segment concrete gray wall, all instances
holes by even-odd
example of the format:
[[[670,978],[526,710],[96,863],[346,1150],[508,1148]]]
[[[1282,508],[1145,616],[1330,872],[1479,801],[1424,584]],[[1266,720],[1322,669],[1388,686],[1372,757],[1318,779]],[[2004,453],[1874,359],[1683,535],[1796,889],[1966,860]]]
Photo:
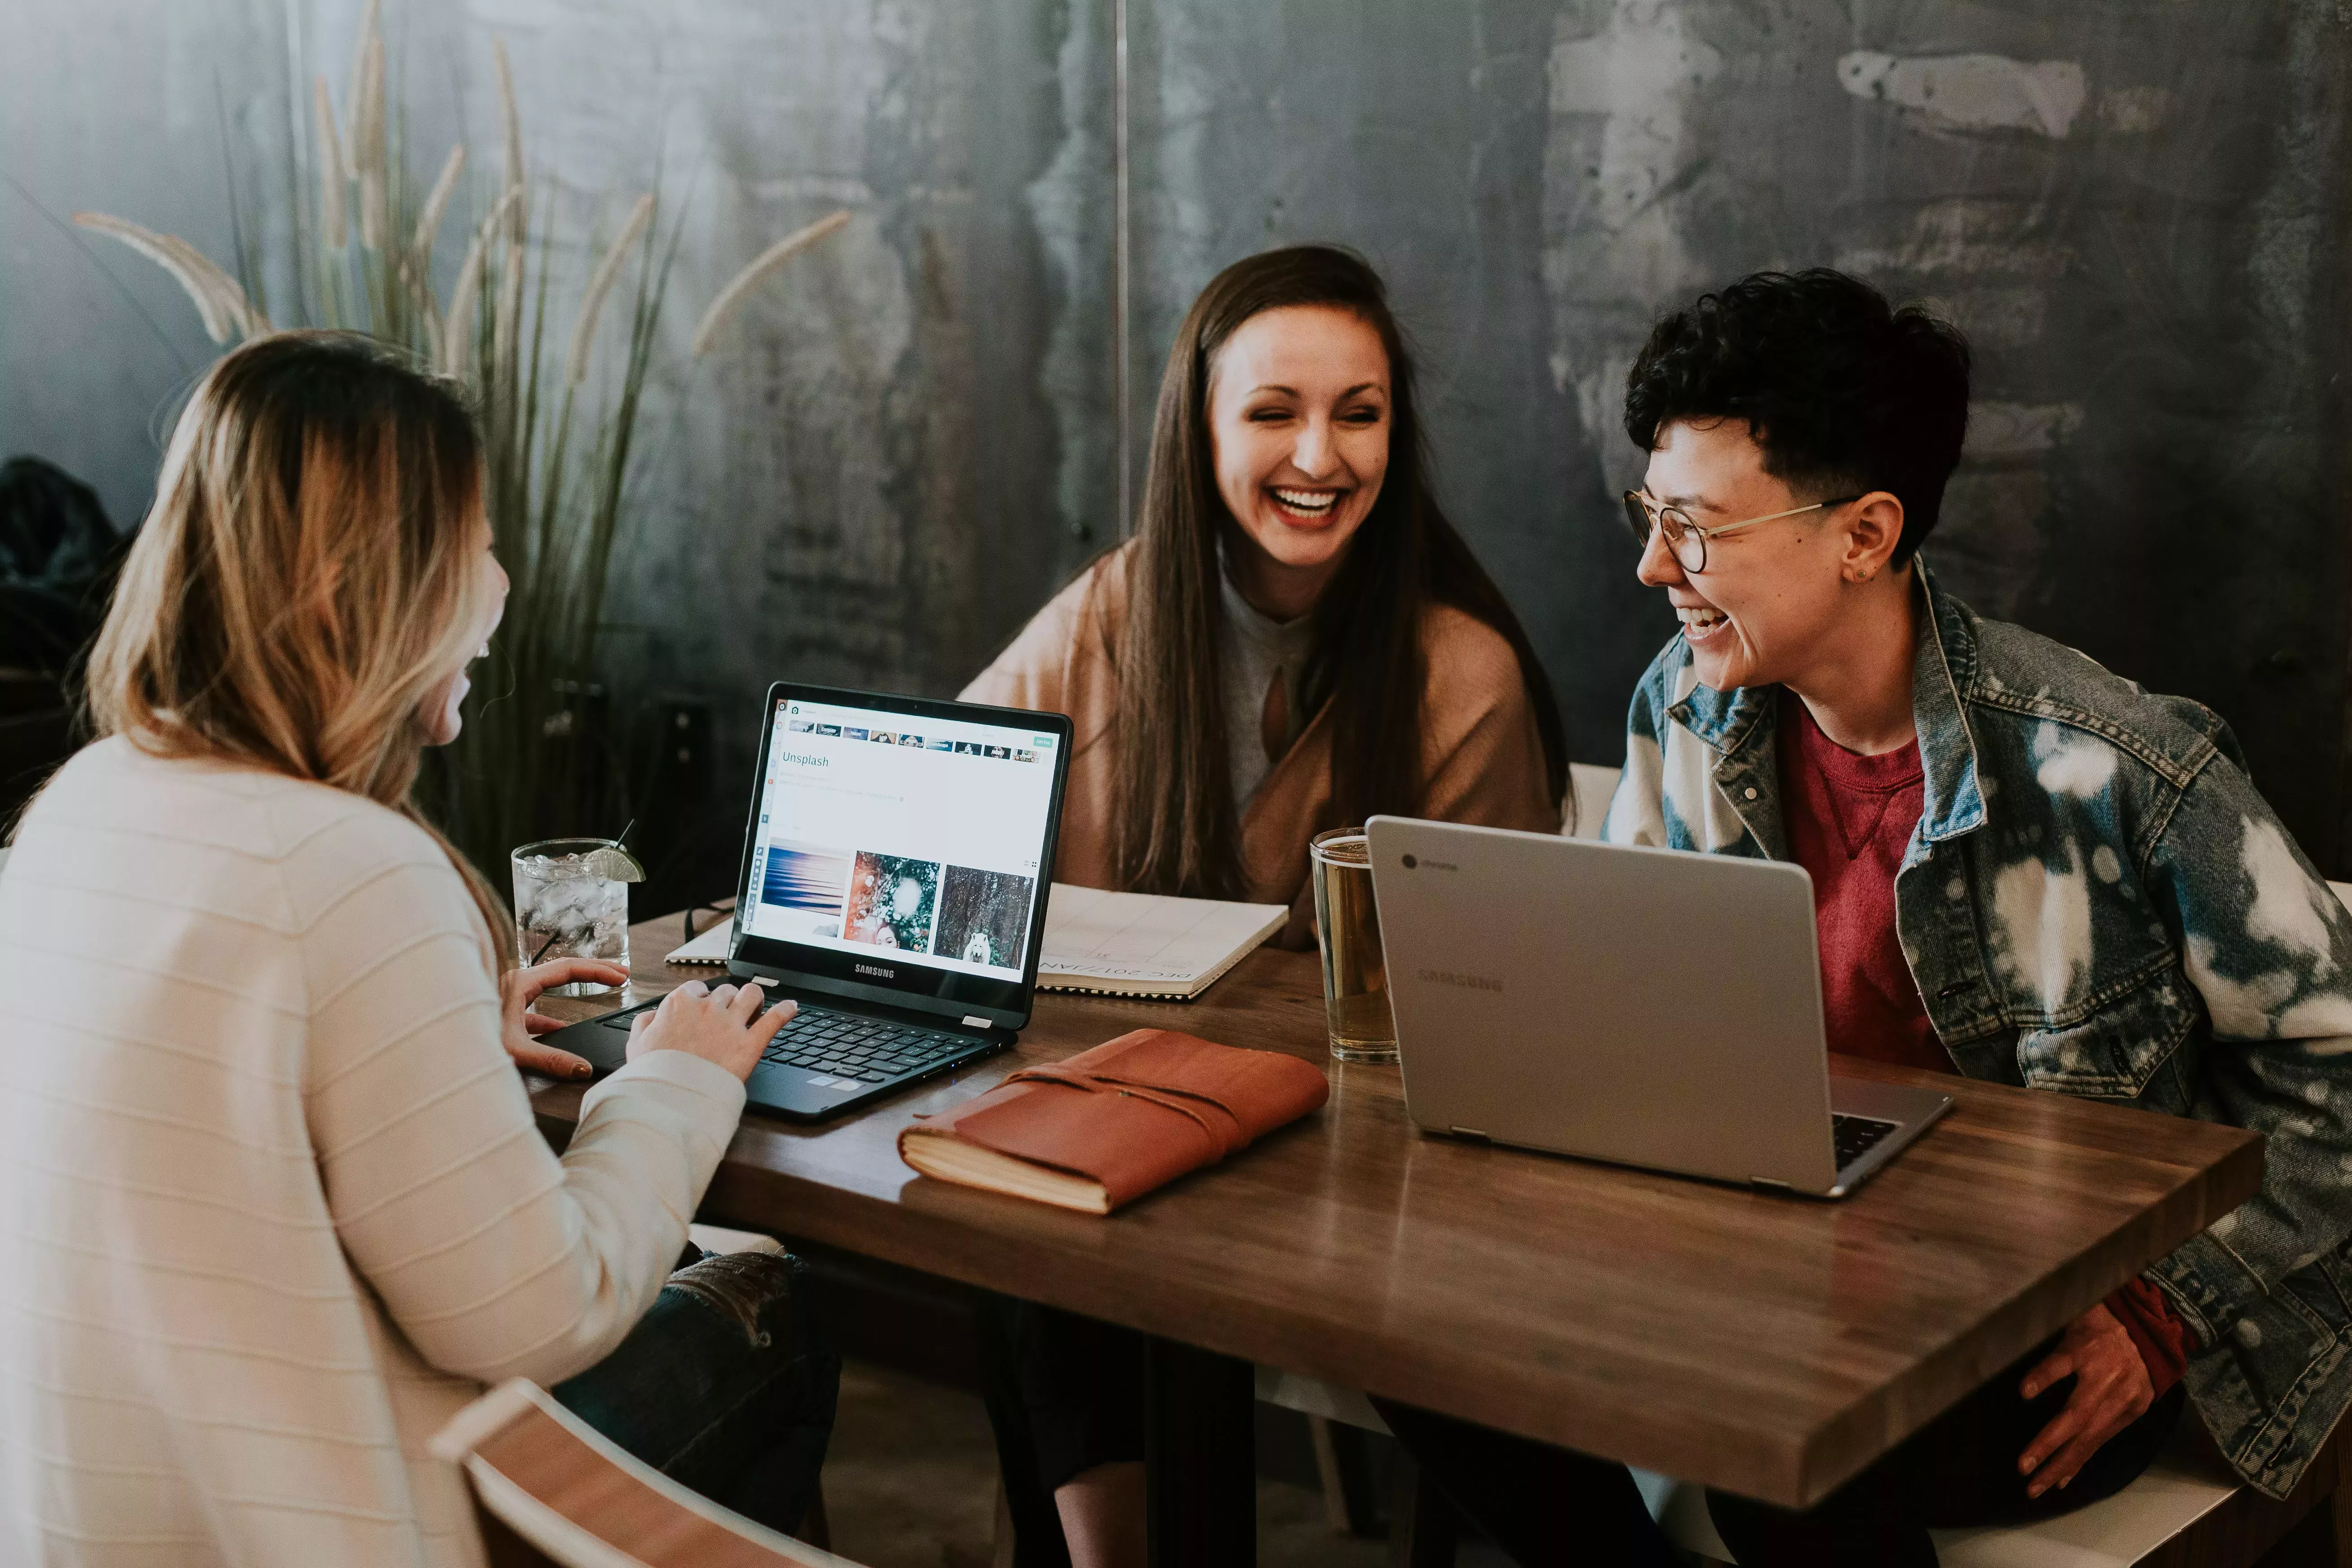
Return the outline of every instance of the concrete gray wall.
[[[2336,6],[1766,0],[1498,0],[1435,6],[1402,0],[1143,0],[1134,27],[1139,341],[1163,347],[1191,295],[1223,264],[1270,243],[1339,238],[1375,258],[1415,326],[1433,390],[1442,482],[1454,517],[1510,591],[1560,687],[1578,757],[1614,762],[1631,680],[1673,629],[1658,595],[1639,589],[1612,500],[1642,469],[1617,416],[1624,374],[1657,310],[1758,268],[1838,265],[1901,297],[1939,300],[1979,351],[1972,440],[1929,559],[1982,613],[2025,622],[2145,682],[2209,701],[2239,729],[2260,782],[2314,854],[2342,868],[2347,606],[2342,361],[2352,336],[2344,212],[2351,27]],[[1131,390],[1140,420],[1151,392],[1147,374]]]
[[[179,6],[136,0],[12,0],[6,14],[8,46],[0,51],[0,457],[29,452],[60,464],[96,486],[119,528],[133,521],[150,496],[162,437],[155,421],[216,353],[184,297],[159,268],[66,222],[76,210],[100,209],[183,237],[226,264],[233,253],[224,154],[274,166],[284,162],[287,40],[278,0],[206,0]]]
[[[748,768],[761,688],[782,676],[925,691],[956,689],[1017,608],[1033,603],[1115,531],[1108,369],[1108,76],[1093,16],[1063,5],[931,5],[881,0],[709,0],[681,9],[624,0],[425,0],[404,6],[411,57],[466,62],[450,132],[496,123],[484,54],[493,34],[511,51],[530,163],[562,181],[564,233],[609,232],[625,199],[655,185],[688,213],[647,410],[633,540],[613,608],[612,672],[624,688],[698,689],[716,695],[730,757]],[[772,239],[843,206],[853,222],[754,295],[712,354],[689,365],[686,342],[702,307]]]
[[[751,693],[780,675],[951,691],[1076,565],[1117,535],[1119,401],[1138,468],[1166,342],[1192,294],[1222,265],[1266,245],[1313,237],[1354,244],[1382,267],[1422,350],[1446,500],[1525,616],[1567,702],[1575,754],[1613,762],[1625,692],[1671,621],[1637,586],[1612,496],[1640,471],[1613,414],[1625,367],[1656,309],[1758,267],[1832,263],[1948,308],[1980,351],[1975,434],[1930,559],[1979,609],[2031,624],[2154,686],[2200,697],[2238,727],[2262,784],[2322,863],[2352,869],[2346,760],[2352,558],[2342,522],[2347,422],[2337,358],[2352,338],[2344,212],[2352,21],[2335,5],[2012,0],[1130,0],[1129,375],[1113,383],[1114,59],[1111,1],[394,0],[388,21],[425,164],[470,128],[478,170],[495,170],[487,37],[509,39],[535,164],[562,177],[566,220],[583,235],[659,173],[695,205],[647,421],[632,568],[615,609],[614,678],[635,689],[694,686],[718,697],[733,766],[747,761]],[[284,159],[288,6],[313,68],[341,85],[357,6],[308,0],[17,0],[30,40],[0,61],[0,448],[38,451],[95,479],[120,516],[144,500],[156,407],[210,350],[167,282],[127,253],[83,254],[31,208],[106,207],[226,253],[213,79],[241,157]],[[722,352],[685,371],[684,336],[709,294],[766,239],[839,205],[859,215],[847,232],[762,292]]]

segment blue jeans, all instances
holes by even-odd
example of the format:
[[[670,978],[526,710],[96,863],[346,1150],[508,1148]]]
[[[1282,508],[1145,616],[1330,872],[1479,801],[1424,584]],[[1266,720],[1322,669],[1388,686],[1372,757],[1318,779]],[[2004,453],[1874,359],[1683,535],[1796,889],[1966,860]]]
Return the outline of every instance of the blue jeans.
[[[704,1255],[673,1273],[653,1307],[604,1361],[551,1390],[558,1400],[633,1456],[703,1495],[771,1529],[793,1533],[814,1500],[835,1415],[840,1359],[816,1329],[805,1298],[806,1265],[784,1254]]]

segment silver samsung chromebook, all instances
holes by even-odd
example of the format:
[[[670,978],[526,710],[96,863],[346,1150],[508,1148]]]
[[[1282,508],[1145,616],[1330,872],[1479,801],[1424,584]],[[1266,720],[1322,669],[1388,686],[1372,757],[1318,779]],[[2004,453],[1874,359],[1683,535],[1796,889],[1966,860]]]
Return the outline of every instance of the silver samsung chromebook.
[[[1932,1089],[1832,1076],[1828,1072],[1811,879],[1793,864],[1603,844],[1548,835],[1375,816],[1368,833],[1409,1116],[1430,1131],[1833,1198],[1849,1194],[1951,1108],[1951,1097]]]

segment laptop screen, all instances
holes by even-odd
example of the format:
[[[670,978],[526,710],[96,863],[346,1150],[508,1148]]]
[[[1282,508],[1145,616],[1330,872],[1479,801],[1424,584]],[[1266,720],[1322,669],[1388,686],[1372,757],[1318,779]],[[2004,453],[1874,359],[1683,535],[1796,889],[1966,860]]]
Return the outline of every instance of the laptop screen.
[[[1058,739],[1045,722],[1013,726],[813,700],[786,691],[778,697],[770,726],[738,925],[743,934],[838,956],[830,963],[803,952],[794,965],[864,983],[949,995],[968,990],[939,983],[953,975],[1018,984],[1029,968],[1041,867],[1054,815]]]

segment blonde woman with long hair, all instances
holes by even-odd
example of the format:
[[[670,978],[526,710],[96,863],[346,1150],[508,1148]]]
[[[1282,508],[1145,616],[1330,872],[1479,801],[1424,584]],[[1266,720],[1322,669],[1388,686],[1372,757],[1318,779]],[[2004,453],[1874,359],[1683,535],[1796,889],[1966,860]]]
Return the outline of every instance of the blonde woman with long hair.
[[[209,371],[180,420],[89,665],[95,741],[64,766],[23,816],[0,893],[0,1560],[14,1563],[474,1564],[482,1554],[458,1478],[425,1457],[430,1435],[488,1383],[519,1373],[542,1383],[628,1449],[753,1516],[789,1530],[812,1493],[831,1420],[837,1363],[811,1332],[791,1259],[711,1259],[675,1274],[693,1212],[739,1120],[744,1079],[790,1005],[754,1019],[751,993],[687,985],[637,1028],[627,1066],[592,1091],[561,1159],[540,1138],[516,1064],[559,1068],[570,1060],[534,1044],[531,1003],[552,984],[626,975],[581,960],[500,973],[512,929],[493,893],[409,803],[422,748],[457,735],[467,662],[488,644],[506,594],[480,500],[480,443],[458,397],[362,338],[285,333],[241,347]]]

